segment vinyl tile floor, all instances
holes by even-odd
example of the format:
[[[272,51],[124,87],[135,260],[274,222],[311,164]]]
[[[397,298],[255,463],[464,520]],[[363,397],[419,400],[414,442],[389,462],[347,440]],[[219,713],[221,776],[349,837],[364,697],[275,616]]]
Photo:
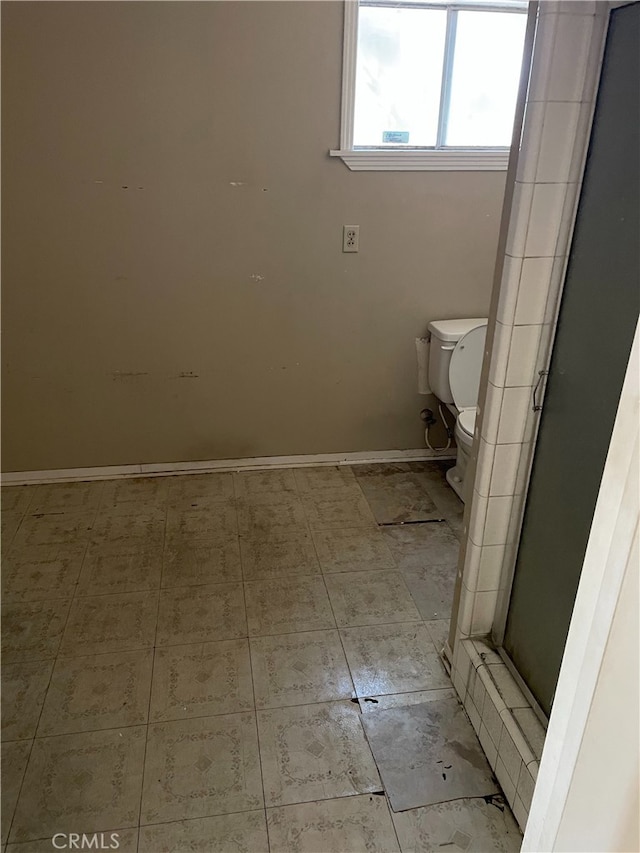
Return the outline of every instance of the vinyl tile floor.
[[[362,714],[455,695],[438,654],[447,634],[463,508],[445,481],[446,462],[255,471],[2,488],[2,850],[6,853],[50,851],[55,833],[97,834],[104,848],[117,837],[119,853],[233,853],[417,853],[446,847],[453,851],[516,851],[521,840],[510,813],[476,798],[392,813],[362,723]]]

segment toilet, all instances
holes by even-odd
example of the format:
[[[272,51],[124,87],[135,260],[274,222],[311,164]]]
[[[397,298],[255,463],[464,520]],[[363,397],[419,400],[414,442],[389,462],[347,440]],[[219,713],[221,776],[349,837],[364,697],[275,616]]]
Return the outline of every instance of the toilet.
[[[428,331],[430,335],[429,356],[429,384],[432,391],[449,409],[456,417],[454,433],[457,446],[456,465],[447,471],[445,478],[464,502],[464,482],[474,434],[480,377],[485,345],[487,318],[439,320],[429,322]]]

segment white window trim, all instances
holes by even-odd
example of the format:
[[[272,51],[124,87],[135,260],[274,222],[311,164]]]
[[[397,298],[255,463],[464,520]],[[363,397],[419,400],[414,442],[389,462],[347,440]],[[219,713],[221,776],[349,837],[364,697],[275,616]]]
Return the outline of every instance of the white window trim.
[[[358,0],[344,0],[344,33],[340,149],[329,151],[330,157],[340,157],[350,170],[358,171],[365,170],[420,171],[424,170],[467,171],[506,171],[509,158],[510,147],[490,148],[443,148],[439,149],[401,148],[354,148],[353,144],[359,8]],[[494,5],[499,9],[501,3],[497,0]]]

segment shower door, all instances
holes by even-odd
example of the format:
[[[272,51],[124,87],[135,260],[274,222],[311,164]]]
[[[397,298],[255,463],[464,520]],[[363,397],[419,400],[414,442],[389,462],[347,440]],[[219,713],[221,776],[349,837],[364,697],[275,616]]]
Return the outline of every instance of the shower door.
[[[612,11],[592,134],[545,395],[502,648],[544,713],[548,715],[551,707],[606,456],[638,316],[640,281],[640,131],[640,3]]]

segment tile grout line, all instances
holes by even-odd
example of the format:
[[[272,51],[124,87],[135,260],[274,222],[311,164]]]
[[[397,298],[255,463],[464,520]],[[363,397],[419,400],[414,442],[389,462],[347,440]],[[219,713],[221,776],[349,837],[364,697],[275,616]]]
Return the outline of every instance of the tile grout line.
[[[69,603],[64,624],[60,631],[56,652],[53,658],[47,658],[43,660],[53,660],[46,688],[43,694],[42,703],[34,729],[30,747],[20,783],[6,837],[6,843],[8,847],[15,818],[22,794],[24,784],[31,761],[39,727],[49,690],[56,667],[60,649],[69,620],[72,606],[77,590],[78,581],[88,546],[89,536],[87,536],[84,553],[79,571]],[[28,510],[41,486],[36,486],[26,507],[22,520],[12,540],[14,542],[19,528],[26,517]],[[96,503],[96,509],[92,525],[96,520],[99,509],[101,496],[104,488],[103,483],[99,490],[99,497]],[[27,663],[30,661],[16,661],[16,663]]]
[[[258,722],[255,688],[255,684],[253,670],[253,659],[251,645],[248,628],[248,613],[246,599],[246,592],[244,580],[244,563],[242,557],[242,551],[239,534],[238,532],[238,544],[241,574],[243,579],[242,588],[245,622],[247,629],[247,634],[246,641],[249,663],[253,701],[253,711],[256,740],[258,751],[258,759],[260,770],[261,787],[263,800],[263,806],[262,811],[264,818],[265,831],[267,835],[267,845],[270,851],[270,844],[267,815],[266,806],[266,795],[264,783],[264,776],[262,758],[262,752]],[[236,478],[235,474],[232,480],[234,493],[234,502],[237,497],[236,490]],[[239,530],[239,518],[236,504],[236,517]]]
[[[156,618],[155,623],[154,642],[152,652],[152,664],[151,679],[149,683],[149,696],[147,710],[147,718],[141,774],[140,799],[138,813],[138,821],[136,847],[137,852],[140,842],[140,828],[141,824],[145,778],[146,760],[150,729],[151,707],[155,669],[155,659],[160,611],[160,601],[161,595],[159,590],[157,594]],[[165,509],[165,518],[163,538],[162,554],[161,579],[164,566],[164,556],[166,549],[168,519],[169,513],[169,490],[167,486],[167,493]]]

